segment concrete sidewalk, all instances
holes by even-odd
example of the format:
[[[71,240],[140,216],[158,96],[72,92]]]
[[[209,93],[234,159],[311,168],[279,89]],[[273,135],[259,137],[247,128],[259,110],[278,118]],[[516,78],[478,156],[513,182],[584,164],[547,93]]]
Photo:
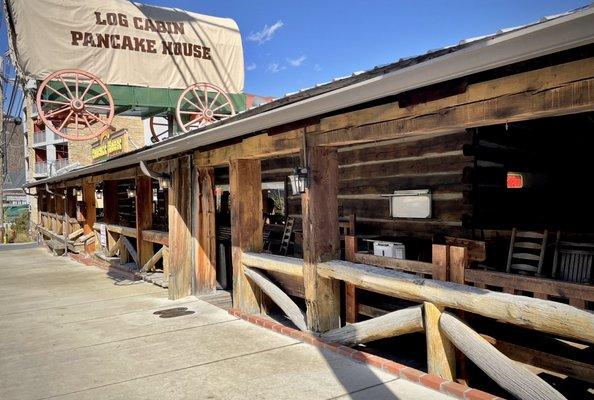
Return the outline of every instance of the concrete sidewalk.
[[[344,398],[367,399],[449,399],[446,396],[327,351],[319,349],[237,319],[225,311],[192,297],[177,301],[169,301],[165,290],[147,283],[123,281],[98,268],[85,266],[63,257],[54,257],[42,248],[0,251],[0,399],[7,399],[220,399],[325,399]],[[154,312],[174,307],[186,307],[191,313],[171,318],[162,318]]]

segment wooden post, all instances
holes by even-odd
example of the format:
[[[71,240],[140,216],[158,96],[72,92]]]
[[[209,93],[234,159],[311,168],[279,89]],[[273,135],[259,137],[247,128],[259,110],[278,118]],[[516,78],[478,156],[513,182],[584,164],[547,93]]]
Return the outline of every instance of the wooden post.
[[[433,244],[432,249],[432,264],[434,265],[433,270],[433,274],[432,278],[437,280],[448,281],[448,272],[449,260],[448,245],[443,245]]]
[[[261,312],[262,291],[244,275],[244,267],[241,262],[241,258],[244,251],[259,252],[263,247],[263,227],[261,181],[261,165],[259,160],[251,159],[243,159],[239,160],[231,160],[229,171],[231,203],[232,260],[233,264],[233,306],[245,312],[256,314]]]
[[[192,217],[193,221],[194,263],[194,275],[193,294],[207,294],[216,291],[216,228],[215,217],[216,211],[214,187],[214,168],[199,168],[194,168],[193,177],[193,213]]]
[[[347,323],[356,323],[358,315],[358,301],[357,297],[356,286],[345,282],[345,299],[346,313],[345,317]],[[357,243],[357,237],[348,235],[345,238],[345,257],[347,261],[354,262]]]
[[[92,183],[83,183],[83,199],[85,204],[84,215],[83,234],[85,235],[89,234],[93,232],[93,226],[96,220],[96,210],[95,189],[95,185]],[[95,242],[90,242],[89,244],[85,244],[85,250],[88,254],[92,254],[95,250]]]
[[[168,288],[169,298],[173,300],[188,296],[191,292],[191,265],[192,261],[191,248],[192,244],[191,227],[191,173],[189,157],[185,156],[170,162],[171,174],[171,186],[168,192],[168,219],[169,241],[169,271]]]
[[[305,297],[307,308],[307,318],[308,328],[315,332],[323,332],[340,327],[339,281],[320,277],[317,270],[318,263],[326,261],[339,259],[340,243],[338,220],[338,162],[336,149],[323,147],[308,148],[308,156],[310,172],[309,186],[302,196],[303,234],[303,247],[304,261],[303,265]]]
[[[439,320],[444,309],[439,307],[429,302],[424,302],[424,312],[427,350],[427,357],[428,373],[437,375],[447,380],[455,380],[456,363],[455,350],[453,345],[441,331],[439,325]]]
[[[466,247],[450,246],[449,249],[449,265],[450,281],[461,284],[465,283],[464,277],[465,275],[465,269],[468,268],[469,259],[468,250]]]
[[[104,221],[108,224],[118,224],[118,212],[117,189],[117,181],[104,181],[103,199],[104,207]],[[107,238],[107,248],[110,253],[117,243],[118,235],[108,230],[106,231]]]
[[[461,284],[465,284],[465,269],[468,268],[469,262],[469,252],[466,247],[456,246],[449,246],[449,267],[450,281]],[[457,382],[459,383],[467,385],[470,378],[468,368],[468,364],[466,356],[462,352],[455,348],[455,353],[458,372]],[[457,309],[456,314],[463,319],[465,316],[465,312]]]
[[[138,176],[136,179],[136,204],[135,208],[136,212],[135,218],[136,218],[137,248],[138,256],[138,269],[142,268],[154,254],[153,243],[143,240],[143,230],[149,230],[152,228],[153,204],[153,198],[152,179],[147,176]]]

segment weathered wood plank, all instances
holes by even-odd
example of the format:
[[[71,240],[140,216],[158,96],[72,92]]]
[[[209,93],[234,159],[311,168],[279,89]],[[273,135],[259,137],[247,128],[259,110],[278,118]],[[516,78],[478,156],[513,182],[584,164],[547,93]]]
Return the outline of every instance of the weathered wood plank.
[[[193,173],[194,186],[193,187],[193,237],[195,252],[194,286],[193,291],[196,294],[207,294],[216,291],[216,230],[215,217],[216,211],[214,187],[214,168],[209,168],[195,167]]]
[[[168,232],[153,230],[143,230],[142,233],[143,240],[146,241],[167,246],[169,245],[169,241]]]
[[[448,247],[444,245],[432,244],[432,275],[433,279],[441,280],[444,281],[448,280],[449,256]]]
[[[318,266],[320,262],[339,258],[340,244],[338,220],[338,162],[336,149],[327,148],[311,148],[306,151],[310,169],[309,187],[302,196],[303,234],[303,269],[308,328],[316,332],[323,332],[340,326],[340,297],[339,284],[336,280],[322,278],[318,274]]]
[[[468,128],[542,118],[581,112],[589,112],[594,110],[594,79],[590,78],[565,84],[561,86],[544,90],[529,91],[515,94],[504,95],[496,98],[458,106],[449,106],[431,113],[422,112],[416,116],[414,110],[408,110],[402,118],[350,128],[341,129],[317,135],[310,140],[312,144],[320,146],[324,145],[335,146],[379,140],[387,140],[408,135],[448,132],[452,132],[461,128]]]
[[[467,248],[463,247],[453,246],[449,246],[449,280],[456,283],[463,284],[465,283],[465,272],[469,265],[469,252]]]
[[[252,282],[247,279],[244,273],[244,267],[242,261],[242,252],[260,252],[263,247],[263,228],[261,182],[261,168],[260,161],[256,159],[243,159],[239,160],[233,160],[229,163],[231,207],[232,254],[233,270],[233,306],[245,312],[256,314],[261,313],[262,291]]]
[[[345,318],[347,323],[356,323],[358,318],[358,303],[356,286],[346,283],[345,286]],[[357,251],[357,240],[356,236],[347,235],[345,238],[345,260],[355,262],[355,254]]]
[[[205,151],[198,151],[194,153],[194,164],[200,167],[225,165],[233,159],[246,159],[259,158],[298,153],[303,142],[302,136],[305,132],[305,128],[296,128],[283,133],[271,134],[267,133],[249,137],[236,144],[232,144],[227,146]]]
[[[171,186],[168,192],[168,216],[169,248],[168,267],[169,271],[168,282],[168,294],[170,299],[179,299],[191,294],[191,271],[192,261],[191,250],[192,246],[191,227],[191,182],[190,157],[184,156],[171,161]]]
[[[585,301],[594,301],[594,286],[588,285],[583,285],[544,278],[527,276],[523,276],[515,274],[509,274],[501,272],[467,269],[465,272],[465,281],[471,283],[483,285],[490,285],[497,286],[514,290],[527,291],[539,293],[544,293],[556,297],[581,299]]]
[[[473,103],[485,101],[522,93],[536,94],[581,80],[594,77],[594,58],[588,58],[567,63],[551,66],[469,85],[464,93],[451,96],[436,100],[407,107],[399,107],[397,102],[387,104],[324,118],[320,122],[320,133],[345,128],[393,120],[405,117],[410,118],[420,115],[426,115],[456,106],[468,105]]]
[[[93,233],[93,227],[95,223],[96,217],[95,185],[91,183],[85,183],[82,188],[83,188],[84,210],[84,216],[83,231],[85,235]],[[95,250],[95,243],[85,243],[85,250],[88,254],[92,254]]]
[[[143,231],[152,228],[153,200],[152,179],[147,176],[137,176],[136,181],[135,213],[138,259],[138,266],[140,267],[146,264],[154,254],[154,251],[152,242],[146,241],[143,236]]]

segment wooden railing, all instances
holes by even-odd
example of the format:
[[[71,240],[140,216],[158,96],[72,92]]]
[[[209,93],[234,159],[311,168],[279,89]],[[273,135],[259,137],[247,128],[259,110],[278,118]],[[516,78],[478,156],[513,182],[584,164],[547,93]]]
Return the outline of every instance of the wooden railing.
[[[454,346],[464,354],[501,386],[519,398],[564,398],[561,394],[528,370],[521,368],[453,314],[443,311],[447,308],[468,312],[519,326],[562,337],[594,344],[594,315],[572,306],[541,299],[504,293],[457,283],[424,278],[407,272],[353,262],[335,260],[317,264],[320,278],[339,280],[369,291],[421,303],[420,306],[397,311],[365,321],[351,324],[321,334],[324,339],[351,345],[421,330],[427,332],[428,370],[447,379],[455,378],[455,367]],[[241,262],[247,276],[275,302],[279,305],[297,326],[303,326],[304,315],[284,292],[257,270],[284,274],[303,279],[303,260],[268,254],[243,252]],[[400,269],[409,268],[411,264],[397,262],[392,266]]]

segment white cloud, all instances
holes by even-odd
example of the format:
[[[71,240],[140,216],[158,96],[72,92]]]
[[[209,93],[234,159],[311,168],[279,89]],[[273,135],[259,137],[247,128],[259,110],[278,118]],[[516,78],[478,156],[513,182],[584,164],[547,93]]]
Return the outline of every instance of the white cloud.
[[[314,70],[319,72],[320,71],[322,70],[321,66],[319,64],[315,64],[314,69]]]
[[[296,59],[291,59],[287,58],[288,63],[292,66],[294,67],[298,67],[301,66],[306,59],[307,57],[304,55],[302,55],[302,56]]]
[[[248,71],[252,71],[256,69],[256,64],[253,62],[249,64],[244,68]]]
[[[277,73],[287,68],[285,66],[281,66],[277,63],[272,63],[270,64],[269,64],[266,70],[267,72],[276,73]]]
[[[271,26],[265,25],[261,31],[256,32],[252,32],[248,35],[247,40],[261,44],[271,40],[273,36],[277,30],[284,26],[283,22],[279,20]]]

